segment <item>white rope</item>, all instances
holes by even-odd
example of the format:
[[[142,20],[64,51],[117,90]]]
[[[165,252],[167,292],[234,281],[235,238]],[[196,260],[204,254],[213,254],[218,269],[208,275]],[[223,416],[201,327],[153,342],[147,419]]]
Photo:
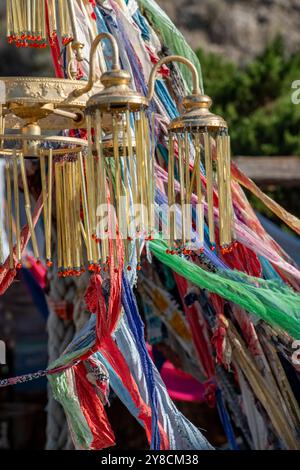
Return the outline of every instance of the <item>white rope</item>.
[[[72,448],[72,442],[68,432],[68,428],[64,411],[61,406],[53,397],[50,385],[49,384],[48,389],[47,424],[47,435],[46,450],[66,450]],[[48,302],[50,312],[47,325],[48,335],[48,346],[49,364],[58,358],[73,338],[75,329],[72,320],[62,320],[51,308],[51,302]],[[64,300],[72,294],[73,298],[75,296],[74,285],[67,286],[64,280],[58,279],[55,272],[51,282],[50,301],[57,300],[59,295],[60,300]]]
[[[49,311],[50,312],[47,324],[48,336],[48,349],[49,363],[53,362],[61,355],[72,340],[76,331],[79,331],[85,323],[89,319],[89,315],[85,308],[84,295],[87,286],[88,276],[82,276],[78,279],[74,278],[68,278],[64,279],[58,278],[56,269],[49,271],[48,278],[50,285],[50,291],[48,299]],[[50,384],[48,390],[47,423],[47,437],[46,450],[68,450],[73,448],[72,441],[69,432],[65,414],[63,409],[59,403],[53,398]],[[53,306],[58,303],[73,304],[73,319],[63,319],[54,311]]]

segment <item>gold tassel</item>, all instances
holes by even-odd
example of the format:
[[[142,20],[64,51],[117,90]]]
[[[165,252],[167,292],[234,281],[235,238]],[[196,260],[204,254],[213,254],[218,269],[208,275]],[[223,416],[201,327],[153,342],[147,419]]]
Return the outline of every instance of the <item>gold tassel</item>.
[[[103,155],[102,132],[102,118],[101,114],[99,110],[97,110],[94,119],[95,144],[96,156],[95,166],[96,166],[95,170],[95,174],[96,182],[95,180],[96,190],[96,211],[102,203],[103,199],[103,193],[105,196],[105,178],[104,173],[105,171],[103,163]],[[96,237],[97,241],[101,241],[98,235],[97,226],[97,211],[96,214]]]
[[[174,155],[174,138],[173,134],[170,134],[169,143],[169,147],[168,170],[168,193],[169,215],[169,221],[170,241],[170,245],[173,249],[175,247],[176,231],[176,221],[175,198],[175,191],[174,166],[175,162]]]
[[[185,156],[184,160],[185,168],[185,184],[184,182],[185,189],[184,193],[185,201],[184,209],[185,225],[185,233],[186,239],[185,243],[187,244],[191,241],[192,229],[192,218],[191,207],[189,203],[188,196],[190,189],[190,148],[189,135],[187,131],[185,131],[184,136],[184,156]]]
[[[181,230],[181,248],[185,247],[186,241],[186,229],[185,206],[185,186],[184,151],[184,140],[181,135],[178,139],[178,159],[179,171],[180,193],[181,216],[181,221],[182,225]]]
[[[137,201],[137,186],[135,166],[134,155],[133,151],[132,138],[132,133],[130,116],[129,109],[126,112],[126,124],[127,140],[128,160],[129,170],[131,185],[132,201],[133,207],[136,207]],[[131,230],[131,223],[130,228],[129,237],[134,240],[136,228],[135,226],[134,231]]]
[[[96,238],[96,224],[95,201],[95,192],[94,183],[95,179],[94,174],[93,143],[92,139],[91,120],[91,115],[86,117],[87,122],[88,138],[88,154],[86,160],[86,167],[85,165],[86,172],[87,192],[88,204],[89,218],[91,226],[92,234],[92,238]]]
[[[53,180],[53,150],[51,149],[49,150],[48,165],[48,213],[47,215],[48,219],[47,223],[46,244],[46,262],[48,267],[52,266],[51,243],[51,239],[52,217],[52,202]]]
[[[34,40],[37,36],[37,27],[36,8],[36,4],[37,0],[32,0],[31,5],[31,35],[33,39]]]
[[[134,158],[132,139],[132,132],[130,114],[129,110],[127,110],[126,115],[127,140],[128,144],[128,153],[130,174],[131,182],[132,198],[133,206],[136,208],[139,203],[138,176],[137,178],[137,150]],[[139,270],[140,256],[140,242],[136,234],[140,227],[134,227],[134,232],[129,234],[130,238],[134,239],[137,261]],[[135,135],[136,139],[138,137]]]
[[[7,35],[9,42],[16,42],[17,46],[22,46],[26,47],[31,44],[41,47],[46,47],[46,41],[47,37],[46,30],[46,17],[45,0],[7,0]],[[55,0],[48,0],[49,13],[50,33],[52,38],[57,29]]]
[[[128,152],[129,164],[131,181],[132,195],[133,204],[135,205],[138,203],[137,196],[137,189],[136,174],[134,162],[134,158],[132,140],[132,138],[130,116],[129,110],[127,110],[126,115],[126,124],[127,134]]]
[[[56,35],[57,31],[57,24],[56,5],[56,0],[48,0],[48,7],[49,15],[48,13],[50,28],[50,36],[53,37]]]
[[[136,114],[135,119],[135,128],[136,150],[136,163],[137,185],[137,202],[140,206],[141,212],[141,225],[137,229],[137,235],[140,236],[145,226],[145,217],[144,206],[145,202],[144,197],[144,187],[145,185],[143,179],[143,145],[144,145],[143,140],[143,136],[141,120],[140,114]]]
[[[123,145],[122,158],[124,179],[123,186],[125,201],[125,216],[126,226],[124,226],[123,234],[125,257],[125,262],[130,262],[130,248],[131,244],[129,240],[129,235],[128,231],[130,222],[130,196],[128,188],[129,184],[129,165],[127,153],[128,153],[127,131],[126,126],[126,116],[125,113],[122,117],[122,143]]]
[[[63,190],[62,195],[62,207],[63,229],[63,235],[65,242],[65,266],[67,273],[72,270],[71,251],[71,236],[70,207],[69,199],[70,197],[70,190],[68,178],[68,170],[69,164],[66,162],[64,162],[61,167],[62,173],[62,186]]]
[[[196,183],[196,187],[197,205],[196,209],[197,219],[197,224],[199,240],[201,245],[201,249],[203,248],[204,240],[204,215],[203,198],[201,176],[201,154],[200,137],[199,133],[196,133],[195,138],[195,155],[194,168]]]
[[[141,118],[143,129],[143,137],[144,142],[143,147],[144,151],[143,156],[143,181],[147,183],[143,185],[145,192],[145,200],[147,217],[146,226],[145,228],[147,229],[146,236],[149,238],[151,234],[151,222],[152,196],[151,191],[152,193],[151,177],[152,179],[151,170],[151,155],[150,150],[151,146],[148,121],[145,115],[145,111],[141,111]]]
[[[75,233],[75,245],[76,249],[75,264],[76,271],[78,275],[81,274],[81,270],[83,267],[82,244],[81,240],[80,217],[80,177],[79,162],[77,158],[73,166],[73,179],[74,183],[73,187],[74,187],[73,193],[74,203],[74,219],[75,229],[74,227]]]
[[[48,224],[49,220],[48,213],[48,202],[47,191],[46,174],[45,157],[41,152],[40,159],[40,170],[41,176],[42,192],[43,208],[44,224],[45,240],[46,258],[48,257],[47,254],[49,253],[48,238],[47,236],[48,232]]]
[[[13,156],[13,171],[14,193],[15,214],[16,226],[16,251],[18,263],[18,267],[20,270],[21,266],[21,260],[22,256],[21,252],[20,227],[20,209],[19,196],[18,173],[18,159],[17,154],[15,149],[14,148],[12,158]]]
[[[43,43],[46,43],[46,18],[45,5],[45,1],[43,0],[41,2],[40,21],[41,19],[41,36]]]
[[[228,243],[232,243],[235,238],[234,221],[234,216],[232,196],[231,185],[231,153],[230,136],[226,134],[224,137],[226,145],[226,164],[225,177],[227,188],[226,193],[227,191],[228,211]]]
[[[89,216],[87,196],[86,185],[84,170],[84,165],[82,153],[80,151],[79,156],[80,170],[81,182],[81,186],[82,200],[84,216],[84,231],[86,235],[86,242],[87,256],[90,269],[93,263],[92,246],[91,242],[92,242],[90,222]]]
[[[93,144],[91,120],[91,116],[87,114],[86,118],[87,122],[88,140],[88,153],[87,157],[85,161],[86,179],[86,185],[89,219],[91,230],[91,235],[92,261],[91,270],[95,270],[99,259],[98,252],[96,228],[96,203],[95,180],[95,165],[93,151],[94,147]]]
[[[55,166],[55,184],[56,206],[56,212],[57,234],[57,259],[58,269],[59,275],[62,274],[63,264],[63,240],[62,236],[61,215],[61,193],[60,170],[60,165],[58,162]]]
[[[118,115],[113,115],[113,150],[114,154],[115,174],[115,197],[116,219],[116,223],[119,224],[121,223],[120,219],[121,211],[120,199],[122,194],[122,183],[120,162],[119,145],[119,130],[118,121],[121,117]],[[116,249],[116,244],[114,240],[113,244],[114,250],[114,258],[115,262],[114,263],[117,269],[118,259]],[[118,224],[118,230],[120,230],[120,226]]]
[[[222,136],[218,135],[216,139],[217,157],[217,173],[218,191],[219,213],[219,233],[220,245],[223,246],[225,245],[226,236],[225,223],[225,198],[224,200],[225,194],[224,167],[224,154],[223,141]]]
[[[212,159],[210,137],[206,131],[203,135],[204,139],[204,153],[205,161],[206,183],[206,187],[208,210],[208,218],[209,238],[212,249],[215,245],[215,239],[214,220],[214,216],[213,193],[213,174]]]
[[[95,116],[96,123],[95,128],[96,149],[97,153],[98,161],[97,165],[98,169],[98,180],[97,182],[98,192],[97,205],[104,207],[107,203],[107,195],[106,172],[106,167],[105,158],[103,150],[102,129],[102,117],[101,112],[97,109]],[[104,233],[104,237],[101,241],[101,254],[102,266],[106,263],[108,256],[108,241]],[[97,234],[97,238],[100,242],[99,234]]]
[[[220,244],[223,249],[227,250],[232,241],[232,223],[233,215],[231,193],[231,182],[230,161],[229,138],[227,135],[219,135],[216,140],[217,150],[217,177],[218,185],[219,207],[219,230]]]
[[[7,158],[5,168],[6,176],[6,180],[7,202],[7,211],[6,215],[7,217],[8,231],[9,253],[9,265],[10,269],[14,269],[14,262],[13,239],[13,227],[12,204],[12,193],[11,182],[10,167],[10,163]]]
[[[69,13],[69,8],[66,0],[59,0],[58,3],[59,14],[60,28],[62,39],[63,44],[65,44],[70,41],[69,40],[73,38],[72,30],[71,25]]]
[[[37,241],[33,223],[31,211],[30,193],[29,192],[26,172],[24,158],[23,154],[21,152],[20,157],[20,164],[21,174],[24,192],[25,204],[25,210],[31,238],[33,249],[34,255],[38,262],[39,260],[39,253]]]
[[[150,156],[149,170],[150,176],[150,232],[150,236],[152,239],[152,235],[155,227],[155,150],[156,146],[155,137],[155,114],[153,111],[151,120],[152,122],[152,126],[151,124],[152,132],[151,145],[152,153]]]
[[[6,5],[7,10],[6,17],[6,31],[7,37],[9,40],[12,39],[13,33],[14,35],[13,24],[13,17],[12,4],[12,0],[7,0]]]
[[[32,2],[29,0],[25,0],[25,5],[26,23],[27,27],[26,31],[27,33],[27,37],[32,35],[32,17],[31,8]]]

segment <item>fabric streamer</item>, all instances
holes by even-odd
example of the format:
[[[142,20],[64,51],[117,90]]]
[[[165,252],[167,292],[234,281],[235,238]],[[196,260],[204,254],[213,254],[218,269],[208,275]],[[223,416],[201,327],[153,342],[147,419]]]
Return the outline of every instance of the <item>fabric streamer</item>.
[[[266,281],[262,279],[254,278],[242,273],[235,272],[235,276],[241,280],[239,282],[227,279],[223,272],[211,273],[193,264],[188,260],[178,256],[166,254],[167,245],[163,242],[159,240],[150,241],[151,250],[157,258],[176,272],[192,282],[201,288],[217,294],[239,305],[248,311],[255,314],[260,318],[271,324],[279,327],[283,329],[296,339],[300,339],[300,297],[289,288],[279,285],[275,282]]]
[[[201,90],[203,90],[201,67],[198,59],[196,55],[177,28],[174,25],[170,19],[158,5],[155,1],[149,0],[139,0],[138,2],[141,7],[141,11],[145,13],[149,20],[154,26],[156,30],[162,38],[162,42],[168,46],[171,54],[177,54],[185,57],[191,61],[196,67],[199,73]],[[190,75],[185,67],[181,67],[180,70],[190,90],[192,86],[191,77]]]
[[[130,285],[125,275],[123,274],[122,302],[128,322],[136,340],[137,346],[143,366],[144,373],[146,378],[152,413],[152,433],[151,448],[158,451],[160,448],[160,438],[158,428],[157,405],[157,395],[154,381],[152,365],[153,365],[148,353],[144,339],[144,326],[140,318]]]
[[[297,433],[299,429],[299,408],[279,357],[287,361],[295,374],[289,355],[291,340],[300,338],[300,273],[294,262],[266,232],[260,224],[241,187],[247,188],[299,235],[300,222],[268,197],[232,163],[231,167],[235,241],[229,253],[211,249],[208,224],[208,207],[205,202],[204,242],[193,229],[197,214],[194,206],[192,217],[194,242],[197,249],[191,256],[170,254],[167,243],[157,234],[154,240],[143,240],[138,255],[133,251],[129,272],[124,267],[124,244],[120,237],[116,240],[117,254],[115,258],[111,241],[109,245],[109,273],[91,275],[84,299],[91,317],[62,354],[47,370],[0,381],[0,388],[47,376],[56,399],[64,408],[75,449],[103,449],[115,445],[115,435],[105,413],[110,387],[143,428],[152,450],[212,450],[211,446],[199,430],[180,413],[170,398],[165,385],[149,354],[144,335],[144,327],[133,290],[137,280],[138,256],[144,251],[146,273],[140,274],[137,290],[144,298],[146,321],[157,320],[158,340],[178,345],[195,378],[202,379],[208,406],[216,406],[230,449],[239,450],[233,424],[239,431],[244,442],[251,448],[297,448]],[[187,57],[198,70],[203,91],[201,68],[197,57],[168,17],[153,0],[106,0],[102,2],[75,0],[75,9],[79,40],[85,44],[83,63],[78,64],[78,79],[88,77],[88,56],[92,38],[100,31],[112,33],[120,47],[120,63],[133,76],[132,87],[146,95],[148,78],[154,63],[169,52]],[[170,120],[177,116],[181,93],[191,90],[191,77],[188,69],[181,66],[161,67],[148,116],[153,134],[156,184],[155,193],[155,217],[166,223],[167,215],[159,210],[167,201],[168,164],[167,129]],[[48,0],[46,0],[46,23],[56,77],[67,77],[67,49],[59,46],[58,37],[50,38]],[[111,46],[104,40],[96,55],[96,76],[111,66]],[[10,270],[8,259],[0,268],[0,293],[4,293],[13,280],[17,270]],[[215,187],[213,193],[215,235],[219,239],[219,196]],[[22,253],[31,237],[26,225],[21,232]],[[35,225],[43,209],[40,196],[32,215]],[[201,165],[200,179],[204,194],[207,189],[206,169]],[[176,230],[181,229],[182,215],[178,206],[175,215]],[[126,182],[131,206],[133,201],[132,182],[129,177]],[[191,146],[189,169],[193,171],[196,150]],[[73,130],[69,134],[86,138],[85,130]],[[180,193],[179,175],[175,174],[175,192]],[[37,302],[45,313],[40,290]],[[191,194],[192,205],[196,206],[198,198]],[[107,203],[112,195],[107,194]]]

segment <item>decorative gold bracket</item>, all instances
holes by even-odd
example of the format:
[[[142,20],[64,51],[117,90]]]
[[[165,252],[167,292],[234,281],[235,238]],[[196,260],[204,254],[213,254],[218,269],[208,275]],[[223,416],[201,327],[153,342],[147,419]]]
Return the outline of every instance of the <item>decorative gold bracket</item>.
[[[209,130],[215,130],[221,128],[227,128],[227,124],[222,117],[216,115],[210,112],[209,109],[212,104],[212,101],[210,97],[201,93],[199,77],[196,67],[186,58],[176,55],[172,55],[163,58],[154,66],[149,77],[148,88],[148,100],[151,101],[154,95],[154,86],[158,71],[164,65],[171,62],[178,62],[187,66],[190,70],[192,75],[193,85],[192,94],[184,97],[182,103],[186,111],[181,115],[170,123],[169,128],[171,130],[190,129],[194,128],[197,129],[206,128]]]
[[[104,32],[99,34],[98,34],[92,44],[90,52],[90,58],[89,62],[90,66],[89,77],[87,84],[81,89],[74,90],[73,95],[75,97],[79,97],[89,92],[92,88],[95,82],[95,54],[99,44],[102,40],[107,39],[111,42],[113,57],[112,72],[120,72],[119,59],[118,61],[119,53],[118,46],[116,41],[114,37],[109,33]]]
[[[181,56],[175,55],[171,55],[166,57],[165,57],[158,61],[152,69],[149,79],[148,86],[148,95],[147,97],[150,102],[154,95],[154,87],[158,72],[161,67],[166,64],[172,62],[178,62],[183,64],[187,66],[190,70],[192,74],[193,84],[193,88],[192,95],[201,95],[199,76],[196,67],[187,59]]]

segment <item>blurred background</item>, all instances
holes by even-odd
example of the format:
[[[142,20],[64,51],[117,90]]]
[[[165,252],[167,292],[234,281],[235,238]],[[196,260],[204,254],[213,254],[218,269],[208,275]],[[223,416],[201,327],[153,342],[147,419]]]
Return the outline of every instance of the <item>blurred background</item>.
[[[275,200],[293,214],[300,217],[300,105],[291,104],[292,82],[300,79],[300,0],[156,0],[186,37],[201,61],[205,92],[214,99],[214,111],[225,117],[230,127],[233,155],[241,169],[260,187]],[[8,366],[1,369],[1,376],[10,376],[44,368],[47,363],[46,313],[38,302],[30,293],[31,278],[13,286],[0,300],[0,338],[8,342]],[[31,384],[0,390],[0,448],[44,448],[46,427],[45,410],[47,401],[45,381],[36,381]],[[53,75],[49,50],[19,50],[9,45],[3,37],[0,42],[0,76],[11,75]],[[112,424],[117,431],[118,443],[129,448],[143,448],[146,444],[139,428],[116,398],[107,412]],[[206,429],[206,434],[213,444],[221,446],[225,441],[216,413],[204,404],[181,401],[176,403],[196,425]],[[252,196],[248,194],[265,227],[296,261],[300,262],[299,240],[273,215]],[[5,31],[4,16],[5,2],[0,2],[1,31]]]

